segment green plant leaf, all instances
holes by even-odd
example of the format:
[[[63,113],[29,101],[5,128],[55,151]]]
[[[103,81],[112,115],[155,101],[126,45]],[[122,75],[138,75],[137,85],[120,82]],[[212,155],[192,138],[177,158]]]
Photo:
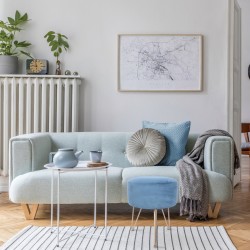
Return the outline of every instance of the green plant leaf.
[[[46,38],[51,35],[52,35],[56,33],[53,31],[49,31],[49,32],[45,34],[44,38]]]
[[[57,44],[55,44],[51,47],[51,51],[55,51],[58,47]]]
[[[9,17],[8,16],[8,20],[10,24],[11,25],[15,25],[15,20],[13,18]]]
[[[58,42],[54,40],[50,42],[49,45],[50,47],[54,46],[58,46]]]
[[[15,17],[15,21],[19,20],[21,16],[20,12],[17,10],[16,9]]]
[[[20,42],[16,41],[14,43],[16,47],[27,47],[31,45],[31,43],[24,41]]]
[[[26,12],[20,19],[24,22],[28,21],[28,14]]]
[[[65,48],[69,48],[69,45],[67,41],[62,41],[62,43]]]
[[[31,59],[35,59],[29,54],[31,53],[26,52],[21,50],[20,53],[25,55],[31,58]]]
[[[47,39],[47,42],[50,42],[54,40],[55,36],[56,35],[49,35]]]

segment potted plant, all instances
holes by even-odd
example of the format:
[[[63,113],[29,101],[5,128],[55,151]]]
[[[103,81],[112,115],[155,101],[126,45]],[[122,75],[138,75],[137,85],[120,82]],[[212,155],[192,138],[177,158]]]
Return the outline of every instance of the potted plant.
[[[60,33],[57,33],[53,31],[50,31],[43,37],[46,38],[48,43],[51,48],[51,50],[56,58],[56,70],[55,74],[57,75],[61,75],[61,63],[59,59],[60,54],[63,52],[64,49],[66,52],[69,47],[69,45],[67,41],[68,39],[66,36]]]
[[[21,30],[22,25],[23,25],[29,21],[27,13],[23,14],[22,16],[18,10],[15,12],[15,16],[14,18],[10,17],[6,18],[9,20],[6,22],[0,20],[0,74],[13,74],[17,73],[18,56],[21,54],[31,57],[29,53],[23,50],[23,48],[27,48],[32,44],[26,41],[19,41],[15,39],[16,33],[20,32],[22,29]]]

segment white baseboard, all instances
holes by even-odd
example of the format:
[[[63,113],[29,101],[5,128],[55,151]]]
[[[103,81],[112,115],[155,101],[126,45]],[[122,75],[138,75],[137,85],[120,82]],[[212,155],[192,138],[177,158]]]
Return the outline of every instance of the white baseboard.
[[[9,182],[8,184],[9,180],[8,177],[6,177],[0,176],[0,192],[8,192],[9,188],[9,184],[8,186]]]

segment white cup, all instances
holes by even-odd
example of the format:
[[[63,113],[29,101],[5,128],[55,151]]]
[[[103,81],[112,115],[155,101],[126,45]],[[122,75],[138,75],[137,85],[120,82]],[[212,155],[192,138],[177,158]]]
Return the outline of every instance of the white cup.
[[[102,155],[102,151],[90,151],[90,158],[91,162],[97,163],[101,162]]]

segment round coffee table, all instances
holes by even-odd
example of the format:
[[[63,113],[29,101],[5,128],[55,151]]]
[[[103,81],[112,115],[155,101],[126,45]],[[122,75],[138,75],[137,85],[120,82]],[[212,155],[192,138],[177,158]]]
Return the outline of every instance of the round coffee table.
[[[90,227],[96,227],[96,211],[97,211],[96,207],[97,199],[96,201],[97,195],[97,171],[103,171],[103,169],[106,173],[105,178],[105,216],[104,231],[104,235],[97,235],[100,236],[104,236],[106,240],[107,234],[107,197],[108,171],[108,167],[112,164],[108,163],[104,166],[87,167],[89,162],[85,161],[79,161],[78,165],[76,167],[72,168],[61,168],[56,166],[52,163],[47,163],[49,164],[44,165],[44,167],[51,170],[51,232],[53,232],[53,206],[54,202],[53,198],[54,190],[54,173],[58,174],[57,175],[57,231],[57,246],[59,246],[60,238],[59,240],[59,235],[60,213],[60,177],[62,173],[72,172],[83,171],[94,171],[95,173],[95,179],[94,206],[94,221],[93,225],[90,226],[86,228],[86,229]],[[81,234],[90,234],[88,233],[82,233],[81,231]],[[76,235],[76,233],[70,236],[70,237]],[[67,238],[61,240],[65,240],[69,238],[68,236]]]

